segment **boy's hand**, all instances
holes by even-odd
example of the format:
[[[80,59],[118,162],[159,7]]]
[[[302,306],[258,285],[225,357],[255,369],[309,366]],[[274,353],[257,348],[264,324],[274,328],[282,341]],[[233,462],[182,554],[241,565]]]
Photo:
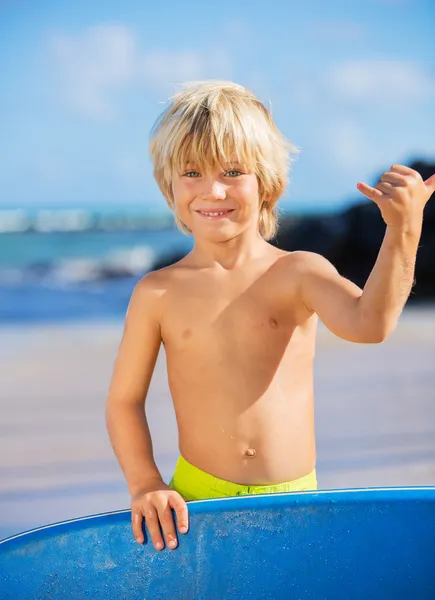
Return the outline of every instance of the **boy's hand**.
[[[380,180],[373,188],[364,183],[359,182],[356,187],[368,198],[377,204],[380,209],[385,223],[390,227],[408,231],[420,231],[422,223],[424,207],[435,189],[435,174],[425,181],[418,172],[406,166],[393,164],[390,170],[382,175]]]
[[[136,493],[131,499],[132,523],[133,533],[138,543],[143,543],[144,539],[142,528],[143,517],[144,518],[154,545],[157,550],[162,550],[164,546],[160,528],[160,523],[162,528],[167,545],[172,549],[176,548],[178,543],[175,529],[175,525],[171,509],[175,510],[177,519],[178,531],[183,534],[187,532],[188,528],[188,514],[187,505],[185,501],[179,493],[173,490],[162,481],[158,481],[144,491]]]

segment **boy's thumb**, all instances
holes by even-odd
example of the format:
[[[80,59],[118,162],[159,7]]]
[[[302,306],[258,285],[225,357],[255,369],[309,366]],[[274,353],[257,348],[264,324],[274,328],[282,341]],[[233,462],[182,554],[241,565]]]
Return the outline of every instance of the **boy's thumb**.
[[[428,187],[431,192],[434,192],[435,190],[435,174],[430,177],[424,182],[426,186],[427,187]]]

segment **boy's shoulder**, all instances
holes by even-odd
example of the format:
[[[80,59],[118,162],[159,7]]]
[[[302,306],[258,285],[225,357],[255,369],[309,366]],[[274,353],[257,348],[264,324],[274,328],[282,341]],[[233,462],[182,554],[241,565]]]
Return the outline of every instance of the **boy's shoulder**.
[[[151,271],[142,276],[140,280],[136,284],[134,290],[138,294],[145,296],[157,295],[163,294],[170,278],[168,273],[169,267],[163,268]]]
[[[327,271],[335,268],[329,260],[322,255],[314,252],[308,251],[296,250],[285,254],[283,262],[287,268],[293,269],[295,273],[301,275],[318,271]]]
[[[170,287],[170,274],[171,270],[168,268],[163,268],[154,271],[150,271],[139,279],[133,289],[130,299],[127,314],[132,319],[138,319],[142,320],[145,314],[151,320],[159,322],[161,318],[163,306],[162,300]]]
[[[151,299],[152,297],[159,298],[167,291],[170,284],[174,279],[182,264],[182,259],[176,263],[148,272],[136,283],[133,293],[145,299]]]

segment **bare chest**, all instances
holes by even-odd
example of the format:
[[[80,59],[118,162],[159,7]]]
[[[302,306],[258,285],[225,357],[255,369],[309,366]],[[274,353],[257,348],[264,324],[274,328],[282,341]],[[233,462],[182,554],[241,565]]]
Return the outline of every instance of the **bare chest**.
[[[165,309],[162,321],[162,335],[166,351],[193,355],[197,358],[215,355],[221,360],[223,356],[228,360],[237,359],[241,355],[260,358],[272,348],[282,354],[298,329],[298,315],[296,310],[271,289],[264,288],[260,290],[247,288],[236,292],[219,289],[219,286],[209,286],[209,289],[184,289],[182,294],[173,294]]]

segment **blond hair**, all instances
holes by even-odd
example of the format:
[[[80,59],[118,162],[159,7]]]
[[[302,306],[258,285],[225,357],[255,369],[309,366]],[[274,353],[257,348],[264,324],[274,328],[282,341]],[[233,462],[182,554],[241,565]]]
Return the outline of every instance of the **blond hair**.
[[[256,174],[259,182],[260,209],[259,218],[259,233],[265,239],[270,239],[276,234],[278,217],[276,205],[288,182],[288,175],[292,159],[290,154],[298,154],[298,148],[285,139],[276,126],[270,113],[259,99],[249,90],[240,85],[231,82],[211,80],[184,84],[184,88],[173,96],[169,105],[156,121],[151,134],[150,153],[154,166],[154,176],[158,185],[175,217],[178,228],[186,234],[192,233],[181,220],[175,209],[172,187],[173,172],[181,173],[188,162],[197,165],[202,169],[212,165],[221,167],[236,160]]]

